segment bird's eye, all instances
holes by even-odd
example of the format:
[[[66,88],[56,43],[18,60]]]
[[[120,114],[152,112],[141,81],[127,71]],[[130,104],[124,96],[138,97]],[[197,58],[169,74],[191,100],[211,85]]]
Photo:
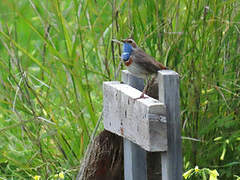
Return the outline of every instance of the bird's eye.
[[[131,44],[132,42],[132,40],[128,40],[127,42]]]

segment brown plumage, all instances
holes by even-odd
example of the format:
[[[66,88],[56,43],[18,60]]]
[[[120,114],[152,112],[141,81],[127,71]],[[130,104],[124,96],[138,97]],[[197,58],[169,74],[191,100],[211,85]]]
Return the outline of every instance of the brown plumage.
[[[129,71],[137,76],[141,77],[145,77],[152,74],[157,73],[157,71],[165,69],[167,69],[166,67],[159,62],[157,61],[151,56],[145,53],[142,49],[137,46],[134,40],[130,39],[123,39],[122,42],[130,44],[132,48],[131,51],[130,56],[128,60],[124,60],[124,62],[127,67],[127,68]]]
[[[124,62],[127,67],[128,70],[136,76],[143,78],[147,78],[149,76],[153,74],[155,74],[160,70],[164,70],[168,68],[157,61],[151,56],[145,53],[142,49],[138,47],[134,40],[130,39],[125,39],[121,41],[124,43],[123,54],[124,54],[123,58]],[[147,84],[144,88],[142,95],[139,97],[142,98],[144,97],[144,95],[148,89],[153,83],[156,77],[156,76],[151,80],[152,81],[147,83]]]
[[[157,61],[151,56],[145,53],[142,49],[138,48],[136,48],[136,49],[132,51],[131,56],[133,56],[133,60],[135,60],[135,62],[141,66],[143,66],[146,70],[147,71],[151,74],[155,73],[159,70],[167,69],[166,67],[159,62]]]

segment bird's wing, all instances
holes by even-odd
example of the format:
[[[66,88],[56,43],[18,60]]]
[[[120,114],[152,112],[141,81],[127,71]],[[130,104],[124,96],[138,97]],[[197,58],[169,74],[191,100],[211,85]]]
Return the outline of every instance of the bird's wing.
[[[156,73],[158,70],[167,69],[166,67],[157,61],[152,57],[144,52],[142,49],[138,48],[136,49],[134,49],[131,54],[133,58],[133,61],[137,64],[138,64],[143,67],[149,72],[152,73]]]

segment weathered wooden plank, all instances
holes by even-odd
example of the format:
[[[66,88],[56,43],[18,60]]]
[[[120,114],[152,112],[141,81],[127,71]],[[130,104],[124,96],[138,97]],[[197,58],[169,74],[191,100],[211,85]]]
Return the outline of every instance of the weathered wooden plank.
[[[135,143],[140,146],[144,149],[151,152],[160,151],[167,151],[167,146],[166,117],[165,119],[166,110],[165,105],[157,100],[150,97],[136,100],[134,99],[138,98],[142,92],[126,84],[121,84],[117,82],[104,82],[103,88],[104,94],[104,128],[129,140]]]
[[[159,100],[165,104],[167,109],[167,130],[168,148],[167,152],[162,153],[162,180],[182,180],[182,160],[181,139],[181,135],[180,116],[179,93],[179,77],[177,73],[173,71],[168,70],[158,71],[159,85]]]

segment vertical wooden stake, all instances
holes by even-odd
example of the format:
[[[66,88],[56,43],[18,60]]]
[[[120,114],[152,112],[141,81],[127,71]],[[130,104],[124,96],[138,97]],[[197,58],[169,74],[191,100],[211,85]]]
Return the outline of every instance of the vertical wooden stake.
[[[162,180],[182,180],[182,159],[181,140],[181,136],[180,115],[179,92],[179,76],[176,72],[168,70],[158,71],[159,93],[159,100],[165,104],[167,109],[167,129],[168,147],[168,151],[163,153],[162,154]]]
[[[144,150],[139,146],[124,138],[124,179],[127,180],[146,180],[147,178],[147,168],[146,155],[146,151]],[[123,71],[122,72],[122,80],[124,83],[129,85],[141,91],[144,87],[144,80],[140,78],[138,78],[129,73],[129,72],[125,70]]]
[[[124,176],[125,180],[147,180],[147,170],[146,155],[146,151],[139,146],[124,138]]]

